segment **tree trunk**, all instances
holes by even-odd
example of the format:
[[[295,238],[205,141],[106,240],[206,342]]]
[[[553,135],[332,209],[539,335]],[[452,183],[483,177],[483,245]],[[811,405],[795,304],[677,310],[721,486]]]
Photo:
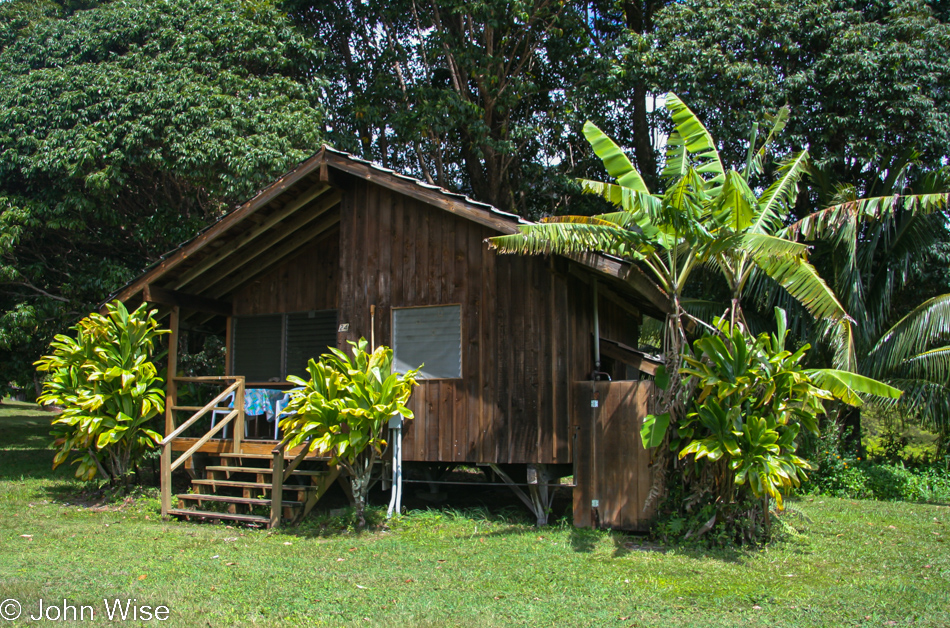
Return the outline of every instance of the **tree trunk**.
[[[865,454],[862,442],[861,415],[860,408],[846,406],[838,413],[838,428],[841,432],[843,437],[842,441],[847,451],[856,453],[857,456],[864,458]]]
[[[357,530],[362,530],[366,528],[365,509],[368,497],[368,489],[370,484],[370,480],[369,476],[371,471],[371,466],[370,471],[363,474],[351,476],[351,482],[357,526]]]

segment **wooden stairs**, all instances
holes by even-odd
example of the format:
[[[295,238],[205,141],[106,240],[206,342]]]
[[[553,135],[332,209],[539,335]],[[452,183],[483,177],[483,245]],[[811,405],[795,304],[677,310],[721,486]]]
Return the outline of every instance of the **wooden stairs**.
[[[212,454],[208,461],[216,463],[193,467],[192,492],[176,495],[178,507],[168,509],[166,514],[190,520],[227,521],[270,528],[282,524],[295,524],[305,517],[338,477],[340,472],[339,468],[327,466],[327,458],[302,457],[281,471],[279,479],[274,477],[274,461],[282,468],[282,458],[264,454],[236,453]]]

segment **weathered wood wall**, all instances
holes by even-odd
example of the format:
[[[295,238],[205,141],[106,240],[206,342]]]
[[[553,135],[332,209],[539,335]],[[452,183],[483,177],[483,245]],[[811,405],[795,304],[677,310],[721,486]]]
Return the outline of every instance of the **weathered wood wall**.
[[[339,228],[333,228],[326,234],[319,237],[303,248],[300,253],[270,272],[236,290],[233,299],[234,315],[238,316],[334,309],[339,308],[340,288],[340,247]]]
[[[649,381],[619,381],[615,382],[574,382],[574,414],[577,432],[577,441],[574,449],[577,486],[574,491],[574,524],[579,527],[599,526],[630,530],[645,530],[654,514],[653,504],[644,511],[644,505],[652,486],[651,453],[644,450],[640,437],[640,429],[643,417],[653,411],[654,385]],[[592,508],[592,500],[599,500],[597,509]],[[596,398],[599,407],[592,407],[591,400]]]
[[[460,304],[462,313],[462,379],[424,381],[414,392],[410,405],[417,418],[408,424],[404,444],[406,461],[529,463],[571,463],[575,434],[571,422],[572,395],[571,382],[587,378],[593,369],[592,286],[568,270],[569,261],[548,257],[501,256],[489,250],[483,240],[497,233],[489,228],[367,181],[353,180],[342,195],[340,228],[314,242],[292,260],[234,293],[235,316],[337,308],[339,321],[350,329],[338,335],[338,347],[348,351],[346,341],[375,335],[377,344],[391,344],[392,307]],[[636,321],[626,310],[600,298],[601,334],[622,342],[636,342]],[[375,304],[375,318],[371,324],[370,306]],[[612,375],[622,377],[622,368]]]
[[[376,305],[375,334],[378,343],[391,343],[391,308],[460,303],[462,312],[462,379],[425,381],[414,393],[410,405],[417,418],[407,426],[404,456],[407,461],[550,463],[570,461],[569,392],[569,354],[571,341],[567,313],[567,283],[550,269],[550,258],[497,256],[483,241],[496,232],[431,206],[368,183],[357,183],[344,198],[341,231],[342,246],[340,323],[349,323],[349,333],[341,334],[340,343],[370,335],[370,305]]]

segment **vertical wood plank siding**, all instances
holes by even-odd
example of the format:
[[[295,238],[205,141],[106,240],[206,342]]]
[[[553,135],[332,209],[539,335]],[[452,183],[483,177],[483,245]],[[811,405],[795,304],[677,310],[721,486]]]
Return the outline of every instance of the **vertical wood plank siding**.
[[[357,181],[342,194],[340,225],[282,266],[234,293],[235,316],[337,308],[339,324],[349,324],[349,331],[338,333],[338,347],[348,351],[346,341],[371,336],[370,305],[375,305],[375,337],[377,345],[392,344],[392,308],[452,304],[462,306],[462,379],[423,381],[409,403],[416,417],[408,425],[404,441],[404,459],[410,461],[525,463],[570,463],[577,425],[572,424],[573,381],[586,379],[593,368],[591,286],[568,272],[568,261],[541,256],[496,255],[483,241],[496,234],[493,230],[367,181]],[[601,300],[601,327],[605,337],[636,344],[635,321],[621,308]]]
[[[574,382],[575,404],[574,411],[579,427],[576,453],[576,463],[578,486],[574,492],[574,525],[581,527],[599,526],[631,530],[645,530],[654,514],[653,504],[645,510],[644,505],[652,485],[651,454],[643,448],[639,433],[643,417],[653,410],[654,389],[651,381],[618,381],[614,382]],[[591,407],[590,400],[595,394],[598,400],[598,408]],[[592,507],[592,500],[599,500],[599,506],[595,512]]]
[[[570,291],[566,272],[556,273],[549,257],[499,256],[484,245],[484,239],[495,234],[492,230],[405,196],[367,182],[356,182],[342,201],[339,322],[349,324],[349,331],[339,335],[339,346],[370,334],[370,305],[376,305],[376,344],[391,344],[391,315],[394,307],[460,304],[462,311],[462,379],[422,381],[409,403],[417,418],[408,424],[404,440],[404,458],[408,461],[539,463],[570,463],[572,434],[568,400],[573,369],[583,360],[582,372],[590,371],[590,360],[571,359]],[[581,343],[588,355],[590,331]]]

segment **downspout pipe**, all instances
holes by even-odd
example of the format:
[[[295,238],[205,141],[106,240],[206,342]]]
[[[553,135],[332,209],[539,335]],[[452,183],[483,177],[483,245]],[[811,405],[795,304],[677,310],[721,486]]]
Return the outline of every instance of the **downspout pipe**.
[[[596,278],[592,282],[594,340],[594,370],[591,376],[591,380],[596,381],[602,380],[611,381],[609,374],[601,371],[600,336],[599,311],[599,301],[598,282]]]

